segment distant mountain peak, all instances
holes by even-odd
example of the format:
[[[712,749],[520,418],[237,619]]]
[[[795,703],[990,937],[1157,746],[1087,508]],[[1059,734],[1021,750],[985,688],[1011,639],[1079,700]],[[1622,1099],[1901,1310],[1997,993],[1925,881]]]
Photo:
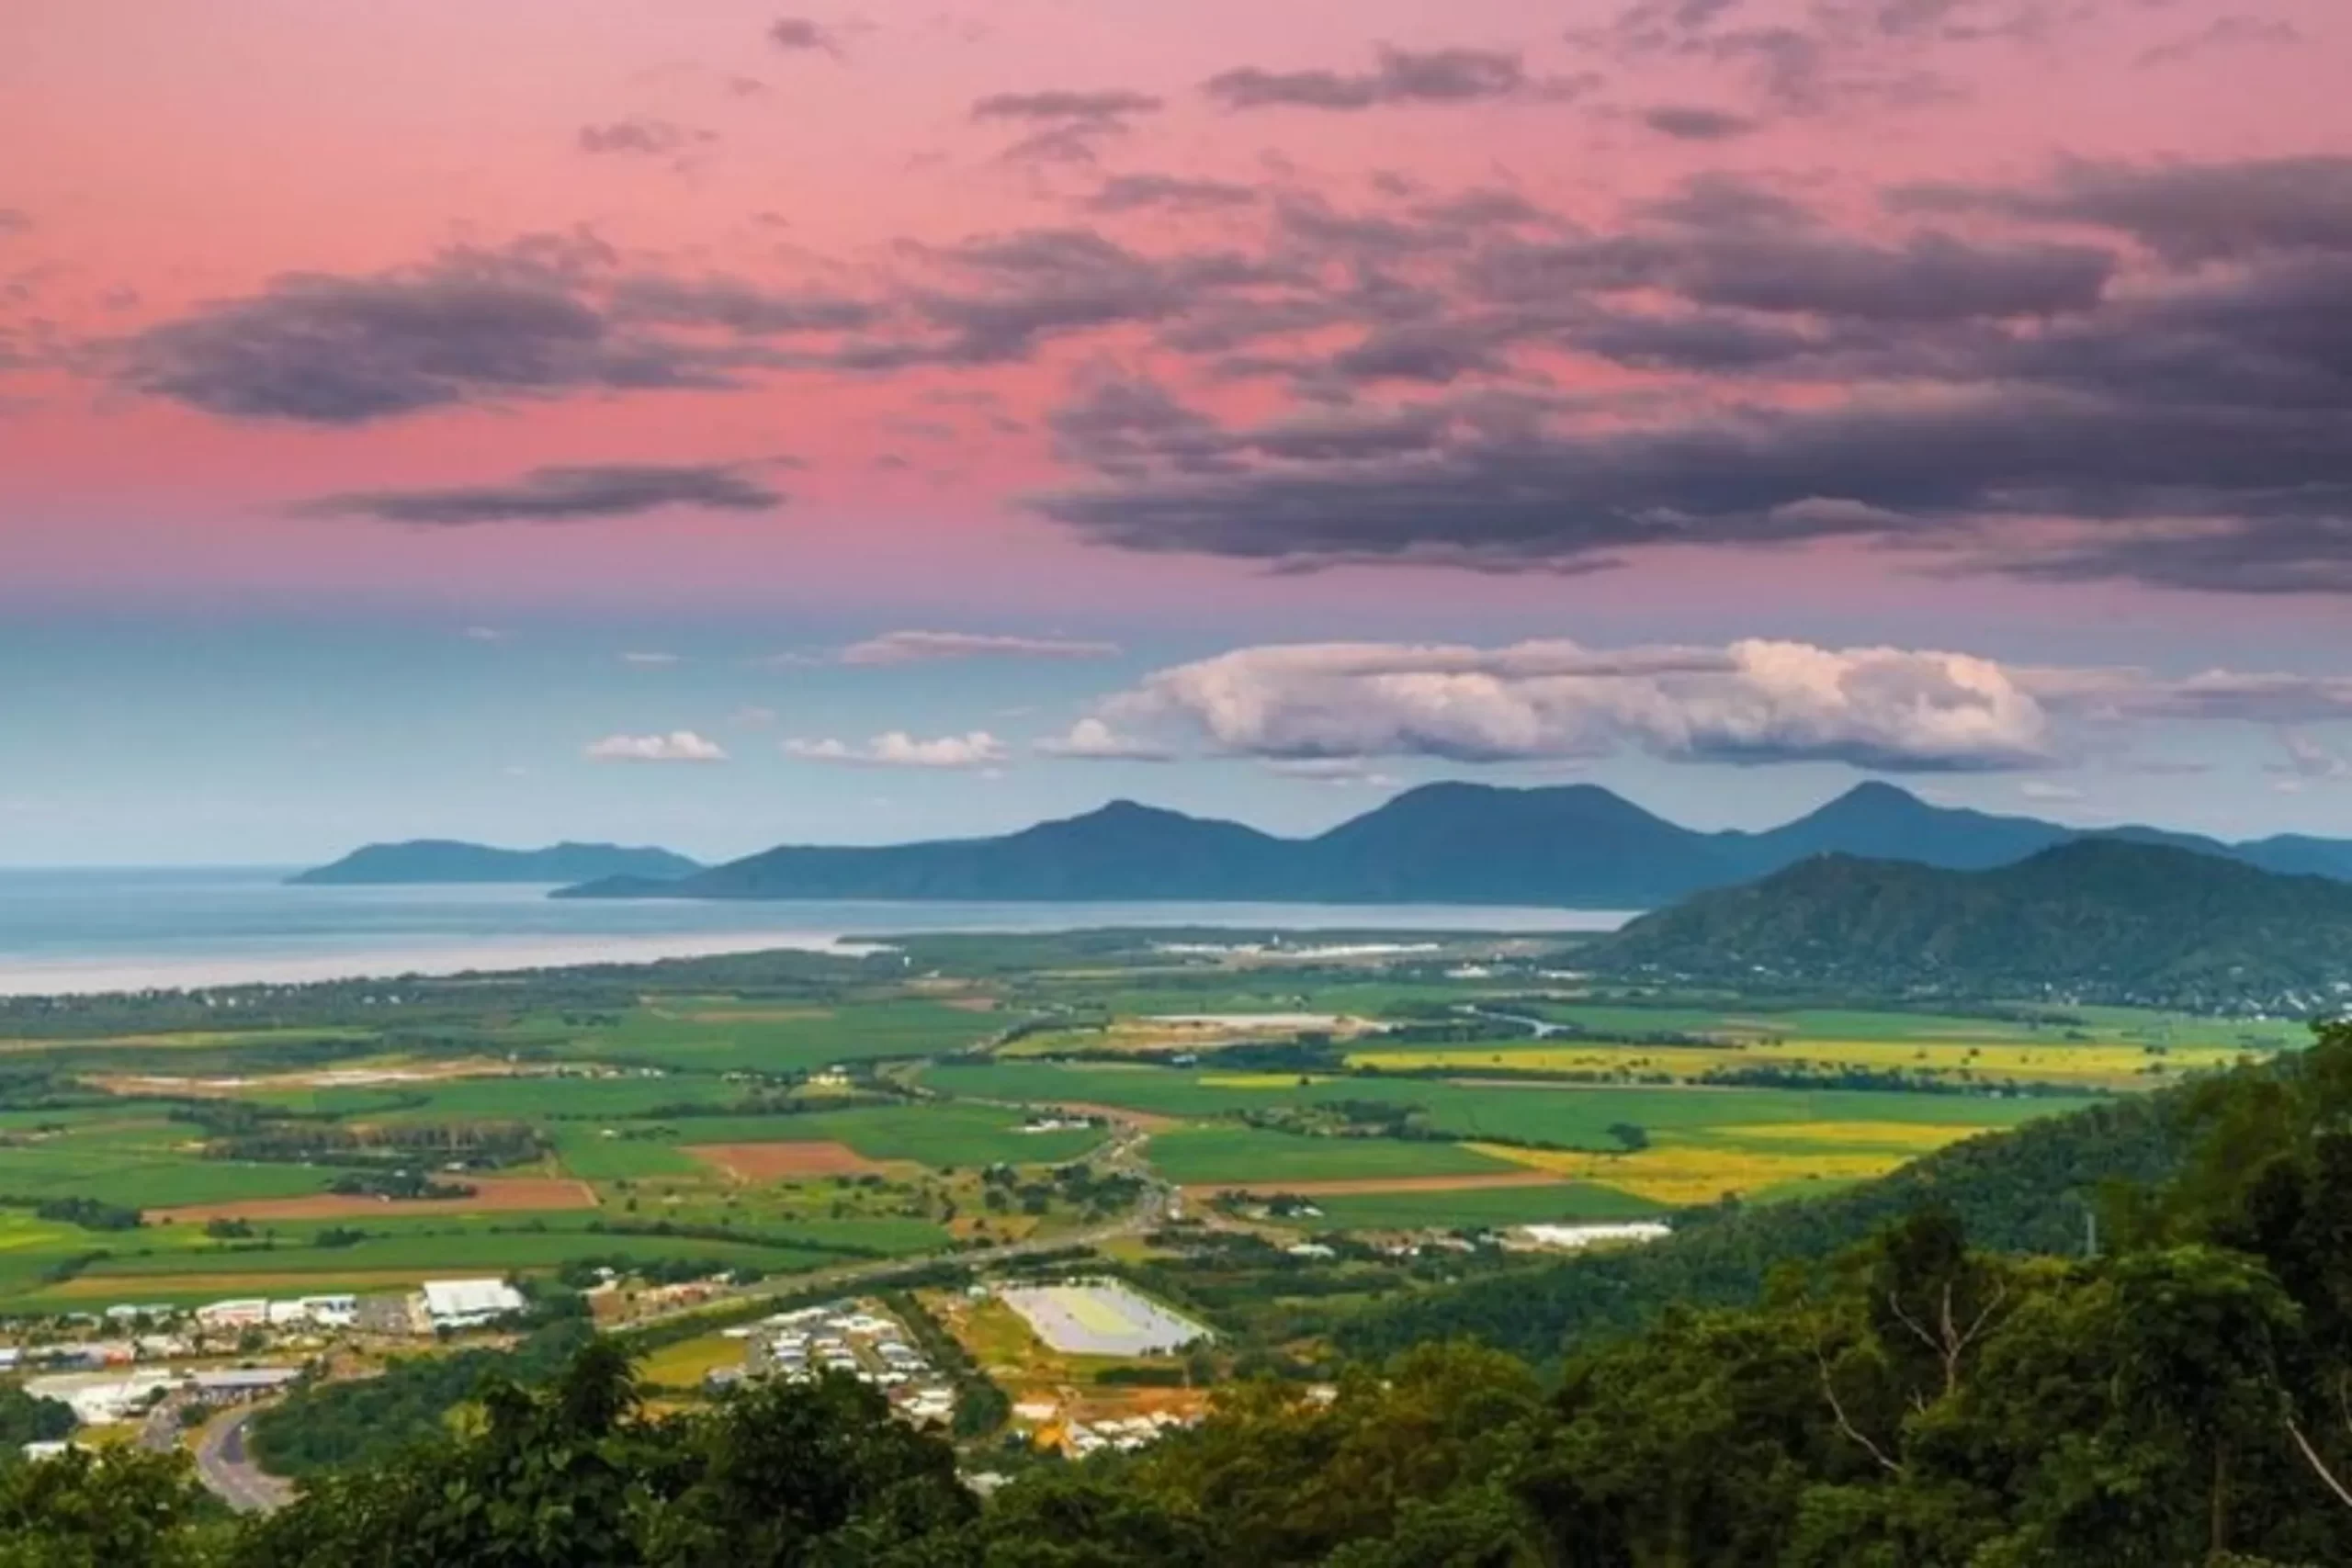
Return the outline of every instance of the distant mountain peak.
[[[1118,797],[1092,809],[994,836],[871,847],[785,845],[660,888],[660,896],[689,897],[1257,901],[1543,906],[1623,910],[1658,908],[1696,892],[1759,878],[1826,853],[1967,871],[2009,864],[2084,835],[2046,820],[1937,806],[1890,782],[1866,780],[1796,820],[1765,831],[1700,831],[1668,821],[1601,784],[1585,780],[1523,788],[1463,780],[1421,784],[1313,837],[1285,839],[1235,822]],[[2312,871],[2352,881],[2352,846],[2280,841],[2263,846],[2265,869]],[[2251,850],[2143,829],[2125,834],[2252,862]],[[638,889],[627,885],[594,894],[618,897]]]
[[[1859,783],[1816,809],[1812,815],[1816,817],[1849,813],[1930,812],[1942,809],[1912,792],[1887,781],[1870,779]]]

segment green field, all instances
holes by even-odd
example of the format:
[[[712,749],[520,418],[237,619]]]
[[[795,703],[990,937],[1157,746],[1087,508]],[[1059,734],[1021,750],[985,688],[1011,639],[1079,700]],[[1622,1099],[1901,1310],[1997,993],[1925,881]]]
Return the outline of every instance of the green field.
[[[217,1296],[215,1275],[380,1279],[439,1270],[547,1269],[573,1258],[703,1258],[790,1271],[839,1253],[914,1254],[1021,1224],[1074,1225],[1089,1201],[1045,1174],[1103,1148],[1102,1129],[1024,1134],[1022,1108],[1083,1102],[1154,1115],[1146,1157],[1180,1184],[1374,1181],[1540,1172],[1556,1186],[1330,1196],[1323,1224],[1340,1228],[1467,1224],[1645,1213],[1739,1194],[1752,1201],[1834,1190],[1969,1135],[2091,1102],[2082,1095],[1986,1093],[2005,1078],[2130,1090],[2301,1041],[2299,1027],[2103,1009],[1938,1012],[1757,1003],[1714,994],[1627,1001],[1546,992],[1531,962],[1515,977],[1442,976],[1453,960],[1232,964],[1168,958],[1147,934],[910,939],[906,964],[767,953],[637,969],[414,983],[395,1016],[361,990],[295,987],[270,999],[272,1023],[225,1031],[200,1002],[157,995],[18,1010],[0,1089],[0,1302],[88,1300],[106,1281],[178,1281]],[[517,1122],[534,1126],[550,1152],[535,1168],[594,1183],[600,1209],[543,1215],[373,1211],[344,1221],[265,1222],[267,1250],[232,1249],[194,1225],[101,1232],[34,1217],[31,1203],[79,1197],[131,1209],[299,1196],[324,1190],[338,1168],[305,1163],[308,1132]],[[1189,1049],[1159,1015],[1305,1013],[1417,1025],[1422,1040],[1342,1042],[1353,1071],[1321,1041],[1269,1025],[1260,1055],[1220,1067],[1219,1039],[1191,1066],[1046,1059],[1054,1049]],[[833,1142],[888,1168],[883,1175],[744,1183],[686,1151],[702,1145]],[[1709,1085],[1707,1072],[1777,1069],[1792,1059],[1864,1083],[1945,1071],[1951,1091]],[[848,1065],[860,1100],[893,1096],[912,1075],[934,1099],[834,1104],[792,1079]],[[1487,1029],[1464,1006],[1577,1025],[1577,1036],[1453,1040]],[[324,1075],[351,1066],[476,1069],[496,1062],[513,1074],[352,1084]],[[1023,1209],[985,1194],[978,1173],[998,1164],[1018,1167]],[[667,1223],[733,1238],[597,1235],[589,1226]],[[968,1052],[1033,1021],[1064,1021],[982,1060]],[[235,1135],[283,1163],[206,1157]],[[1403,1137],[1361,1135],[1392,1121],[1365,1104],[1410,1110]],[[1308,1072],[1251,1070],[1250,1061],[1306,1062]],[[362,1240],[321,1247],[322,1233],[355,1229]],[[215,1083],[120,1083],[139,1073]]]
[[[1355,1100],[1414,1105],[1427,1111],[1431,1127],[1467,1140],[1497,1139],[1600,1149],[1616,1146],[1610,1128],[1622,1122],[1657,1132],[1770,1123],[1880,1121],[1999,1127],[2089,1102],[2071,1097],[2017,1098],[1887,1091],[1549,1084],[1480,1084],[1405,1077],[1264,1077],[1264,1087],[1232,1087],[1213,1070],[1010,1062],[934,1071],[925,1080],[944,1092],[1043,1104],[1062,1100],[1110,1104],[1170,1116],[1208,1118],[1247,1111]]]
[[[562,1124],[551,1129],[560,1166],[571,1176],[596,1182],[694,1176],[705,1168],[671,1139],[687,1140],[692,1134],[673,1133],[676,1123],[627,1124],[610,1129],[590,1124]]]
[[[1155,1135],[1148,1148],[1151,1164],[1168,1179],[1183,1185],[1244,1181],[1258,1186],[1285,1180],[1333,1180],[1510,1174],[1510,1165],[1452,1144],[1363,1137],[1311,1137],[1243,1127],[1182,1129]]]
[[[616,1027],[579,1034],[565,1047],[567,1055],[612,1061],[639,1061],[709,1072],[741,1070],[772,1073],[813,1070],[839,1063],[933,1055],[967,1046],[1005,1027],[1007,1019],[923,1001],[888,1000],[846,1007],[777,1007],[675,1001],[634,1010]]]

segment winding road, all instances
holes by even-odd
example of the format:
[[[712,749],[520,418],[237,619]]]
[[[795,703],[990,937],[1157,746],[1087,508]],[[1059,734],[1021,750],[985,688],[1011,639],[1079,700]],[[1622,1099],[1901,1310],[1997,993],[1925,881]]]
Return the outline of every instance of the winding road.
[[[254,1463],[245,1447],[245,1429],[259,1409],[249,1405],[223,1413],[204,1426],[194,1451],[198,1473],[201,1483],[238,1513],[273,1512],[292,1500],[295,1491],[293,1483],[266,1472]]]

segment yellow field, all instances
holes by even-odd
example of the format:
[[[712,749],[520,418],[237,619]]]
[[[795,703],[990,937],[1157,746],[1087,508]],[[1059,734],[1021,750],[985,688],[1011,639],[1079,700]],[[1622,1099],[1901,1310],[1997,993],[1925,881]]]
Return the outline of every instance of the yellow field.
[[[1709,1144],[1661,1142],[1634,1154],[1610,1154],[1473,1144],[1469,1147],[1496,1157],[1575,1179],[1609,1186],[1658,1202],[1678,1206],[1715,1202],[1729,1193],[1749,1194],[1802,1182],[1846,1183],[1881,1176],[1928,1150],[1921,1148],[1870,1148],[1760,1150]],[[1811,1134],[1812,1128],[1778,1129],[1794,1137]]]
[[[1328,1076],[1289,1073],[1271,1073],[1250,1074],[1238,1073],[1220,1075],[1204,1075],[1198,1080],[1202,1086],[1225,1089],[1276,1090],[1298,1087],[1303,1084],[1313,1085],[1333,1081]]]
[[[1692,1080],[1713,1072],[1756,1067],[1830,1074],[1851,1069],[1923,1074],[1959,1082],[2015,1081],[2120,1089],[2151,1086],[2188,1073],[2226,1066],[2239,1059],[2240,1051],[2222,1045],[2175,1045],[2159,1054],[2135,1043],[2031,1042],[1952,1039],[1912,1039],[1896,1041],[1759,1040],[1748,1044],[1675,1047],[1589,1042],[1505,1049],[1481,1047],[1351,1052],[1349,1065],[1393,1071],[1436,1070],[1470,1075],[1498,1069],[1554,1073],[1626,1073]]]
[[[1856,1150],[1883,1148],[1896,1151],[1910,1158],[1989,1130],[1981,1124],[1945,1124],[1877,1121],[1822,1122],[1728,1125],[1709,1130],[1709,1137],[1738,1141],[1759,1140]]]

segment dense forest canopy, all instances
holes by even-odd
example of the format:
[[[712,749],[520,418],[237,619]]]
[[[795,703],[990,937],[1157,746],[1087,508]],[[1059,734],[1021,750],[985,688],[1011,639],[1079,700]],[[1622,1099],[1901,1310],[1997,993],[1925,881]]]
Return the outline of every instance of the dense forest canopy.
[[[2061,998],[2218,1011],[2258,1010],[2297,1017],[2342,1001],[2343,954],[2352,943],[2352,885],[2318,876],[2283,875],[2199,851],[2118,839],[2079,839],[1993,869],[1964,871],[1841,854],[1818,855],[1752,884],[1710,891],[1637,919],[1591,948],[1586,960],[1611,972],[1723,982],[1860,987],[1881,994],[1951,997]]]

